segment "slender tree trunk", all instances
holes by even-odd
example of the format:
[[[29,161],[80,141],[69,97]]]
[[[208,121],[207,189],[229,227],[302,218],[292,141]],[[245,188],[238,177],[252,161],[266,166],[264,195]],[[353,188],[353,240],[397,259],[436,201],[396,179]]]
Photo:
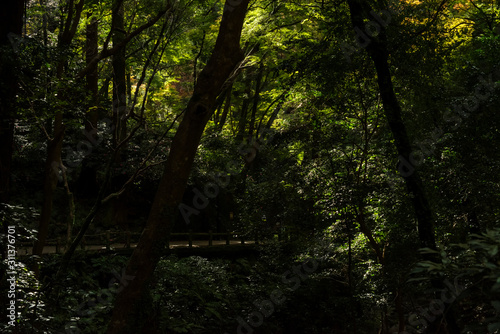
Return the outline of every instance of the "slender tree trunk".
[[[125,46],[113,55],[112,63],[113,71],[113,118],[115,127],[113,139],[115,146],[126,137],[126,98],[127,93],[126,74]],[[124,15],[123,1],[119,0],[115,0],[113,6],[112,31],[113,29],[113,45],[120,45],[125,40]]]
[[[236,142],[240,142],[244,139],[246,131],[247,124],[248,122],[247,118],[248,110],[251,100],[251,87],[252,69],[245,73],[245,84],[246,88],[245,91],[245,95],[243,99],[239,116],[238,125],[238,130],[236,136]]]
[[[16,96],[18,88],[15,61],[15,42],[16,38],[21,38],[25,0],[13,0],[3,3],[3,9],[0,14],[0,202],[7,202],[9,197],[11,167],[13,150],[14,123],[16,116]]]
[[[63,111],[60,107],[56,112],[53,128],[53,136],[48,140],[47,151],[47,156],[45,164],[44,195],[37,236],[37,240],[33,248],[33,254],[39,256],[42,254],[48,233],[49,225],[52,213],[54,189],[56,188],[59,177],[60,169],[63,168],[61,161],[61,156],[62,144],[64,136]],[[66,21],[63,25],[64,29],[59,36],[58,47],[63,50],[69,46],[76,32],[83,8],[84,0],[80,0],[80,2],[73,6],[73,1],[70,2],[69,9]],[[57,66],[57,78],[60,79],[63,77],[64,66],[67,59],[63,58],[59,62]],[[63,89],[58,92],[58,97],[62,100],[66,98],[66,93]],[[39,274],[37,265],[34,269],[36,274]]]
[[[98,69],[96,63],[87,74],[86,79],[87,90],[91,96],[91,101],[90,106],[85,123],[85,128],[88,133],[97,128],[98,116],[97,107],[99,103],[98,76]],[[90,21],[86,28],[86,63],[90,64],[91,60],[97,56],[98,52],[98,20],[89,13],[88,17]]]
[[[164,253],[169,231],[178,214],[178,206],[181,202],[197,149],[204,129],[213,112],[215,101],[224,83],[229,77],[238,64],[243,58],[239,43],[244,19],[249,0],[241,0],[225,4],[225,6],[215,47],[209,60],[199,76],[184,116],[173,139],[163,175],[150,212],[149,218],[138,245],[127,265],[126,274],[135,278],[117,295],[113,314],[106,333],[111,334],[137,333],[141,328],[134,322],[141,309],[147,307],[143,300],[146,300],[148,283],[160,257]]]
[[[398,152],[400,161],[399,170],[404,178],[417,218],[419,239],[422,247],[436,249],[432,214],[428,200],[423,188],[422,181],[418,172],[413,166],[409,165],[410,155],[412,151],[410,142],[405,125],[402,119],[402,111],[393,87],[389,64],[389,54],[387,48],[387,40],[384,27],[380,27],[380,32],[378,36],[372,38],[365,47],[376,68],[377,80],[385,114],[395,141],[395,145]],[[364,28],[364,20],[372,10],[367,2],[363,0],[348,0],[353,26],[358,29]],[[437,333],[441,325],[440,321],[444,320],[450,332],[455,333],[460,333],[453,311],[448,308],[442,317],[438,317],[426,328],[425,333]],[[430,282],[434,288],[439,290],[444,288],[444,284],[440,279],[435,279]],[[426,260],[435,260],[432,255],[426,255]],[[408,168],[403,167],[403,163]]]
[[[372,38],[366,48],[367,52],[374,63],[376,69],[378,85],[384,109],[385,115],[394,138],[396,147],[401,160],[404,162],[410,161],[410,155],[412,151],[409,137],[404,123],[402,119],[402,111],[394,90],[388,60],[389,57],[386,45],[385,29],[381,27],[381,31],[378,36]],[[411,198],[418,222],[418,230],[421,246],[435,249],[435,240],[431,209],[428,200],[424,191],[421,179],[417,169],[407,173],[404,173],[406,185]],[[348,0],[353,26],[358,29],[364,27],[364,14],[370,11],[364,8],[367,4],[363,1],[357,0]],[[400,171],[402,167],[400,164]]]
[[[45,164],[45,176],[43,192],[44,196],[36,241],[33,250],[33,254],[39,256],[42,254],[48,233],[49,225],[52,212],[54,191],[57,185],[59,177],[59,170],[61,163],[61,157],[62,141],[64,134],[64,127],[62,121],[62,113],[57,113],[54,122],[54,136],[49,140],[47,150],[47,158]],[[37,267],[34,273],[38,273]]]
[[[86,140],[94,144],[98,140],[97,135],[97,126],[99,115],[98,108],[99,100],[98,77],[98,69],[96,63],[86,75],[86,83],[87,91],[90,96],[86,117],[84,121]],[[83,197],[89,197],[96,196],[98,191],[97,178],[97,166],[93,165],[90,158],[87,155],[82,162],[82,168],[77,181],[76,190],[76,194]],[[90,21],[86,28],[86,63],[89,64],[93,58],[97,56],[98,50],[98,21],[89,12],[88,17]]]
[[[113,122],[114,126],[113,139],[114,147],[117,147],[119,143],[125,139],[127,130],[126,125],[127,92],[125,46],[112,56],[113,78]],[[126,34],[124,24],[124,8],[122,0],[115,0],[113,4],[112,23],[113,36],[112,34],[113,45],[118,45],[123,43]],[[121,227],[126,226],[128,231],[128,226],[126,222],[128,211],[124,201],[124,196],[120,196],[113,199],[110,210],[113,223]],[[125,158],[123,154],[125,147],[122,147],[116,157],[116,163],[123,162]],[[120,177],[112,177],[111,187],[121,183]]]
[[[277,104],[272,113],[270,117],[265,126],[266,129],[270,129],[272,126],[279,113],[282,109],[283,106],[285,102],[285,97],[286,93],[290,90],[288,90],[286,91],[280,95],[278,104]]]
[[[127,105],[131,106],[132,104],[132,97],[133,99],[132,93],[132,89],[131,74],[130,67],[126,67],[126,83],[127,89],[126,87],[127,101]]]
[[[219,133],[220,132],[222,132],[224,126],[228,115],[231,109],[231,103],[232,87],[233,85],[231,84],[228,89],[226,95],[225,103],[224,104],[224,108],[217,125]]]
[[[370,245],[373,249],[377,257],[378,261],[381,265],[384,265],[384,257],[383,252],[378,243],[375,239],[371,230],[366,223],[364,212],[364,205],[362,201],[358,206],[355,215],[356,219],[359,223],[361,232],[363,233],[368,240]]]
[[[236,135],[235,138],[237,142],[241,142],[244,139],[245,135],[245,131],[247,123],[247,119],[248,107],[250,102],[250,98],[245,98],[242,103],[238,123],[238,130]]]
[[[260,92],[262,88],[262,79],[264,70],[263,63],[261,62],[258,73],[257,74],[255,90],[253,99],[253,103],[250,121],[249,128],[248,136],[250,139],[253,135],[255,127],[257,109],[260,101]]]

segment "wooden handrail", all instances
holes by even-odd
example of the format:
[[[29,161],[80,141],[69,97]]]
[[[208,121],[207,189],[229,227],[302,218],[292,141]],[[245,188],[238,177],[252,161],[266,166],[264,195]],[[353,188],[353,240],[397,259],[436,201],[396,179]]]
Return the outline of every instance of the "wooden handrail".
[[[101,246],[108,250],[110,250],[113,243],[113,238],[118,238],[123,235],[125,248],[129,249],[131,244],[131,236],[139,236],[143,233],[133,233],[129,231],[114,231],[108,230],[102,233],[90,234],[86,234],[80,245],[83,251],[88,246]],[[225,245],[229,245],[232,238],[236,238],[240,240],[241,244],[244,245],[248,235],[249,234],[237,231],[219,232],[212,232],[210,229],[209,232],[193,232],[191,231],[170,233],[170,237],[175,236],[186,236],[188,239],[188,247],[193,248],[193,241],[206,241],[204,240],[197,240],[193,237],[198,237],[203,236],[208,237],[208,247],[213,246],[213,238],[217,236],[225,236]],[[56,253],[60,253],[64,242],[60,237],[53,239],[48,239],[46,242],[46,246],[56,246]],[[28,246],[33,247],[33,241],[20,241],[21,248],[30,245]],[[273,238],[277,235],[279,241],[283,240],[281,233],[272,233],[269,235]],[[93,242],[89,240],[97,237],[104,237],[104,242],[102,241]],[[259,243],[258,236],[256,233],[253,241],[257,245]]]

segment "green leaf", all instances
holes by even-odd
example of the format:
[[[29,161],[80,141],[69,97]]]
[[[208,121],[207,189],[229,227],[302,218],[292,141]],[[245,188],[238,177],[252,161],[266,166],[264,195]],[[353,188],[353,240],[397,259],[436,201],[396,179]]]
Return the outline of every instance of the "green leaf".
[[[425,254],[437,254],[441,253],[439,251],[428,248],[422,248],[421,250],[420,248],[420,253]]]
[[[219,320],[223,320],[221,314],[213,308],[209,307],[208,306],[206,310],[210,313],[216,316]]]
[[[493,247],[489,250],[488,249],[488,254],[493,257],[494,256],[498,253],[498,245],[496,245]]]

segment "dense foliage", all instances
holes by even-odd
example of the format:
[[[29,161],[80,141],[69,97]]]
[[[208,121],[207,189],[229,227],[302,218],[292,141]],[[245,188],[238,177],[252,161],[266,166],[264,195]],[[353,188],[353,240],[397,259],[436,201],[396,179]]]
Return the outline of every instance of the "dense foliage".
[[[148,327],[150,333],[488,333],[500,332],[499,216],[500,212],[499,146],[500,142],[500,7],[497,1],[370,1],[251,0],[239,42],[244,56],[217,94],[197,150],[192,169],[171,232],[237,232],[240,237],[262,241],[247,257],[223,259],[208,256],[178,257],[164,253],[147,285],[147,296],[137,302],[142,313],[127,321]],[[128,257],[112,251],[94,254],[76,250],[86,236],[111,231],[141,234],[148,219],[181,123],[216,44],[224,8],[223,1],[185,0],[160,1],[26,0],[22,35],[11,34],[1,46],[0,121],[11,120],[12,142],[0,142],[1,186],[0,221],[2,228],[1,333],[104,333],[115,305],[115,297],[133,278],[124,274]],[[16,279],[16,326],[8,325],[9,288],[11,275]],[[68,256],[42,253],[42,249],[57,242]],[[12,239],[18,251],[12,267],[8,249]],[[231,7],[240,1],[227,1]]]

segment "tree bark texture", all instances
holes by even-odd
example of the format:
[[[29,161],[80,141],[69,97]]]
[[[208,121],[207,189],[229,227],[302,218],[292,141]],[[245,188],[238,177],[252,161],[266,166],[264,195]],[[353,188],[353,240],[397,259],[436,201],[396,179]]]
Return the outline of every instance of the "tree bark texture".
[[[47,156],[45,164],[44,195],[38,229],[37,240],[33,248],[33,254],[40,256],[42,253],[48,233],[49,225],[52,213],[54,191],[60,176],[60,169],[63,168],[61,158],[61,154],[65,128],[63,121],[63,110],[59,106],[54,117],[53,136],[48,140],[47,151]],[[68,47],[75,36],[83,8],[84,0],[80,0],[80,2],[76,4],[72,1],[68,4],[69,8],[63,30],[59,36],[58,47],[64,49]],[[57,64],[57,78],[62,79],[64,72],[64,66],[67,60],[63,57]],[[63,89],[58,92],[58,97],[63,101],[67,94]],[[38,274],[38,267],[34,267],[35,273]]]
[[[224,12],[220,25],[219,32],[213,52],[205,67],[201,72],[195,85],[193,94],[187,106],[184,117],[180,124],[172,143],[163,174],[150,213],[147,223],[137,247],[131,257],[126,269],[126,275],[133,278],[117,296],[112,317],[107,330],[108,334],[136,333],[141,330],[140,325],[136,323],[141,309],[148,306],[143,303],[147,296],[148,284],[158,261],[165,249],[169,231],[178,213],[178,207],[183,195],[203,131],[213,111],[214,104],[224,84],[238,64],[242,61],[243,57],[240,47],[240,36],[249,0],[242,0],[225,4]]]
[[[257,109],[260,101],[260,93],[263,87],[262,82],[262,80],[264,69],[262,61],[261,61],[257,75],[256,82],[255,90],[253,98],[253,103],[250,122],[249,126],[248,137],[250,138],[253,136],[255,127]]]
[[[395,145],[399,156],[400,163],[408,163],[412,151],[410,141],[402,116],[402,110],[394,90],[389,64],[389,53],[387,47],[387,40],[384,27],[380,27],[380,33],[371,39],[365,47],[375,66],[378,84],[385,114],[395,141]],[[417,217],[419,240],[422,247],[436,249],[432,212],[419,174],[416,169],[402,172],[401,165],[398,169],[404,177],[408,193],[410,197]],[[367,2],[363,0],[348,0],[353,27],[360,29],[364,27],[364,20],[372,10]],[[437,333],[443,322],[451,333],[460,333],[453,311],[449,307],[443,314],[430,323],[424,333]],[[438,279],[432,279],[431,284],[438,292],[444,288],[444,283]],[[426,260],[435,260],[432,255],[426,255]],[[435,297],[439,297],[437,292]]]
[[[126,45],[114,54],[112,59],[113,75],[113,122],[115,126],[113,138],[115,148],[126,136],[126,93],[127,89],[126,80],[126,68],[125,51]],[[113,39],[113,45],[121,45],[125,39],[124,14],[123,1],[116,1],[113,5],[112,21]]]
[[[97,63],[86,75],[86,84],[87,92],[90,96],[90,99],[84,123],[86,140],[92,142],[98,141],[97,134],[97,128],[99,116],[98,108],[99,102],[98,73]],[[82,168],[76,184],[75,192],[78,196],[87,197],[96,196],[98,191],[97,176],[97,168],[90,157],[86,156],[82,162]],[[98,55],[98,20],[89,12],[87,17],[90,22],[86,27],[86,35],[85,56],[87,65]]]
[[[388,61],[389,55],[387,48],[385,30],[382,26],[378,36],[372,37],[366,49],[375,66],[377,75],[377,80],[386,118],[394,138],[396,148],[400,158],[410,161],[410,155],[412,151],[409,137],[404,123],[402,119],[402,111],[398,100],[394,90]],[[421,246],[436,249],[432,214],[427,197],[424,191],[421,179],[417,169],[405,175],[405,181],[416,215],[418,223],[418,230]],[[370,12],[370,8],[366,2],[358,0],[348,0],[348,4],[350,9],[352,23],[354,27],[360,29],[364,27],[364,15]]]
[[[86,84],[88,92],[91,96],[91,100],[90,107],[88,111],[85,123],[86,132],[88,133],[97,128],[98,116],[97,109],[91,107],[97,107],[99,102],[98,99],[98,68],[96,63],[86,75]],[[86,26],[86,63],[88,64],[98,55],[98,23],[97,19],[89,14],[90,23]]]

